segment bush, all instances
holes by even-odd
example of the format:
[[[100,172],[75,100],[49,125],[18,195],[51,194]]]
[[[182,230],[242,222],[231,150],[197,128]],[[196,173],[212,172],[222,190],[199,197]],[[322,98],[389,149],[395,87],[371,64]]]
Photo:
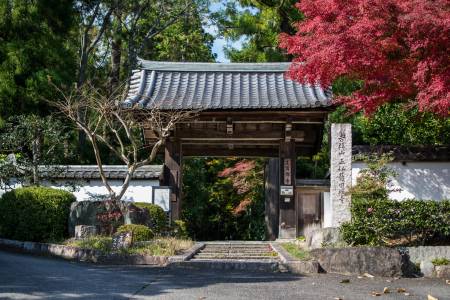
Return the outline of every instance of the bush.
[[[149,212],[151,221],[152,223],[152,229],[157,233],[161,233],[167,226],[168,220],[166,212],[159,206],[151,203],[141,202],[132,203],[140,208],[145,209]]]
[[[355,245],[421,245],[439,243],[450,240],[450,200],[440,201],[429,201],[415,200],[395,201],[387,199],[367,199],[358,198],[352,199],[351,210],[352,218],[351,222],[344,223],[341,227],[341,231],[344,239],[347,243]]]
[[[184,239],[187,239],[189,235],[188,232],[186,222],[185,222],[182,220],[176,220],[173,222],[172,229],[173,235],[176,237]]]
[[[112,251],[112,238],[108,236],[104,236],[96,235],[97,236],[86,237],[88,238],[77,240],[71,240],[65,243],[68,246],[76,247],[84,249],[92,249],[101,251],[105,253],[108,253]]]
[[[446,258],[436,258],[432,260],[433,265],[437,266],[448,265],[450,264],[450,260]]]
[[[138,242],[151,240],[154,236],[154,234],[152,230],[148,227],[144,225],[130,224],[120,226],[117,230],[117,233],[128,232],[132,232],[133,236],[133,242]]]
[[[447,243],[450,239],[450,200],[440,201],[428,201],[414,200],[396,201],[388,199],[390,182],[395,173],[387,165],[392,159],[392,155],[386,154],[379,157],[371,155],[362,158],[367,164],[367,168],[361,171],[357,179],[356,185],[349,190],[352,198],[351,207],[352,221],[341,225],[341,232],[345,241],[353,245],[418,245]]]
[[[20,188],[7,192],[0,198],[0,236],[7,238],[18,240],[42,242],[49,241],[58,241],[68,236],[68,220],[70,209],[70,205],[77,199],[70,193],[65,191],[44,187],[36,187]]]

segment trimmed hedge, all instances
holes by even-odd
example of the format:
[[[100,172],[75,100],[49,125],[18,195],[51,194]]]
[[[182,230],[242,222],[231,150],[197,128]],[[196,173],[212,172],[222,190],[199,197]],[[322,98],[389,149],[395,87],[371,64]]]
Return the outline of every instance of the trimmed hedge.
[[[120,226],[117,230],[117,233],[128,232],[132,232],[133,236],[133,242],[138,242],[151,240],[154,236],[153,231],[148,227],[144,225],[130,224]]]
[[[351,222],[344,223],[341,227],[341,232],[345,241],[350,244],[355,245],[420,245],[450,243],[450,200],[438,201],[413,200],[397,201],[386,199],[368,199],[354,198],[351,204],[351,212],[352,218]]]
[[[167,226],[168,220],[166,212],[159,206],[151,203],[141,202],[135,202],[133,204],[140,208],[145,209],[149,212],[151,221],[152,222],[151,226],[153,230],[157,233],[161,233]]]
[[[5,193],[0,199],[0,236],[7,238],[18,240],[39,242],[58,241],[63,239],[68,236],[68,220],[70,209],[70,204],[76,200],[74,195],[65,191],[44,187],[34,186],[30,187],[19,188]]]

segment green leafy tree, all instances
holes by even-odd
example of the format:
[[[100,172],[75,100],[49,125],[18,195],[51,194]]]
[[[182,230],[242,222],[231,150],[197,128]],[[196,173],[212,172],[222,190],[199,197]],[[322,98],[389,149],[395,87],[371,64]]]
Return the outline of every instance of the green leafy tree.
[[[226,3],[225,8],[215,15],[219,29],[219,34],[231,41],[236,41],[244,39],[243,46],[239,49],[229,46],[225,47],[225,54],[232,62],[254,62],[287,61],[288,57],[278,48],[278,37],[281,32],[294,32],[292,25],[296,22],[302,19],[302,14],[293,6],[296,1],[290,0],[286,1],[274,0],[233,0]]]
[[[196,10],[190,14],[187,14],[177,22],[169,27],[157,37],[155,39],[155,45],[153,49],[149,51],[148,57],[155,60],[203,62],[212,62],[216,59],[212,52],[212,46],[214,39],[212,35],[207,33],[203,30],[200,15]]]
[[[235,239],[242,240],[260,240],[265,238],[264,207],[263,168],[264,163],[261,159],[257,161],[233,158],[225,159],[216,159],[205,158],[185,160],[183,186],[184,191],[183,210],[183,218],[186,222],[190,234],[193,238],[203,240],[213,240],[222,239],[231,240]]]
[[[53,81],[61,85],[69,83],[73,80],[75,71],[75,54],[67,38],[72,28],[74,18],[73,1],[69,0],[56,1],[46,0],[33,1],[25,0],[5,0],[0,2],[0,120],[12,115],[24,113],[37,113],[45,115],[50,111],[43,98],[50,98],[54,91],[48,84],[48,76],[52,77]]]
[[[70,133],[62,122],[52,116],[42,117],[34,115],[22,115],[10,118],[0,132],[0,153],[2,153],[0,160],[0,183],[7,186],[11,183],[32,184],[38,185],[42,179],[50,177],[55,173],[62,170],[52,165],[63,163],[70,158],[70,153],[67,142],[70,138]]]

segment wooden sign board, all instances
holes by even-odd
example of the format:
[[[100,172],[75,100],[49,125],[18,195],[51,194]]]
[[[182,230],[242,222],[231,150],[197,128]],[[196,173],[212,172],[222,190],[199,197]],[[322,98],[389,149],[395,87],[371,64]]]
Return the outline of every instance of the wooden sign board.
[[[283,182],[284,180],[284,184],[289,186],[292,185],[292,163],[291,159],[284,159],[284,164],[283,172],[284,176]]]

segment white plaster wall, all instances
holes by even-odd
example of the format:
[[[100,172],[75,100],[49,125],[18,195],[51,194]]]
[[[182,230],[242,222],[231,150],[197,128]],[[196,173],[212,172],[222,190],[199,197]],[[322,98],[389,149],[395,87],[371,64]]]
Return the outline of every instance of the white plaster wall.
[[[450,162],[408,162],[404,163],[398,162],[393,162],[388,165],[398,174],[392,181],[391,189],[400,189],[400,191],[390,192],[389,199],[400,201],[407,199],[411,199],[434,200],[439,201],[445,199],[450,199]],[[332,221],[333,219],[333,211],[330,200],[329,193],[324,193],[324,214],[323,227],[333,227]],[[361,169],[365,168],[367,164],[360,162],[352,162],[352,185],[356,184],[356,179]]]
[[[323,219],[324,217],[322,226],[325,227],[332,227],[332,217],[333,219],[332,210],[332,206],[331,201],[330,192],[324,192],[323,195],[324,214]]]
[[[159,181],[157,180],[132,180],[128,189],[125,195],[124,196],[124,200],[128,201],[137,202],[145,202],[152,203],[152,192],[153,186],[159,186]]]
[[[389,198],[395,200],[402,200],[414,198],[416,199],[431,200],[437,200],[450,199],[450,162],[408,162],[404,163],[398,162],[393,162],[388,165],[397,173],[397,177],[393,179],[391,189],[401,189],[401,191],[393,192],[389,193]],[[356,184],[356,179],[361,169],[365,168],[365,164],[361,162],[354,162],[352,165],[352,184]]]

